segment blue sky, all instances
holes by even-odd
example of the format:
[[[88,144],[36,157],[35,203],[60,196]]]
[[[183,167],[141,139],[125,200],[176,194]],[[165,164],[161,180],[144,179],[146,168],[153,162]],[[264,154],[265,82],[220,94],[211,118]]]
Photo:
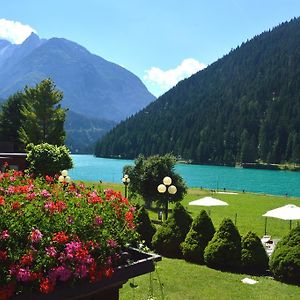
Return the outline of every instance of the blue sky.
[[[258,34],[292,18],[300,16],[300,0],[149,0],[16,0],[0,0],[0,38],[15,39],[23,39],[33,28],[41,38],[62,37],[78,43],[85,47],[91,52],[111,61],[123,66],[138,76],[152,93],[157,96],[161,95],[179,80],[184,78],[212,63],[242,43]],[[17,22],[30,27],[24,27],[17,23],[8,24],[5,20]]]

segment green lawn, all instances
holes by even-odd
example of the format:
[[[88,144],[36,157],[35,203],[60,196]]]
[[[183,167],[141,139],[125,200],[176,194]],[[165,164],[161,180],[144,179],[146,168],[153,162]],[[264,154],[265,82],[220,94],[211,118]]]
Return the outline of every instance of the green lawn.
[[[155,299],[162,299],[160,289],[157,278],[158,273],[163,286],[164,299],[175,300],[222,299],[300,299],[300,287],[281,283],[269,277],[255,277],[244,274],[233,274],[210,269],[204,266],[188,263],[183,260],[163,258],[158,264],[157,272],[152,273],[152,283]],[[231,218],[234,222],[237,213],[237,227],[241,235],[245,235],[247,231],[252,230],[260,236],[264,236],[264,230],[265,218],[261,216],[267,211],[288,204],[294,204],[300,206],[300,198],[282,197],[245,193],[240,193],[236,195],[222,194],[211,194],[208,190],[193,189],[189,189],[188,193],[182,203],[194,218],[204,207],[196,206],[189,206],[187,202],[206,196],[211,196],[227,202],[228,206],[213,207],[209,208],[211,218],[217,230],[221,221],[226,217]],[[138,286],[133,289],[130,285],[131,281],[124,285],[120,292],[120,300],[126,300],[133,299],[137,300],[148,299],[150,285],[150,274],[134,278],[134,284]],[[267,233],[271,235],[275,238],[281,238],[289,232],[289,222],[283,220],[268,218]],[[243,284],[240,280],[248,276],[259,281],[254,285]],[[122,185],[116,185],[108,186],[117,190],[123,191]],[[157,213],[154,211],[150,211],[150,218],[157,220]],[[293,226],[297,225],[295,220]]]
[[[235,274],[218,271],[202,266],[188,263],[183,260],[162,258],[164,259],[158,263],[158,270],[152,274],[153,289],[154,299],[177,300],[220,299],[224,300],[229,299],[261,299],[300,299],[300,287],[284,284],[274,280],[269,277],[255,277],[243,274]],[[130,280],[120,291],[120,300],[146,300],[149,294],[150,282],[150,275],[147,274],[134,279],[134,284],[138,286],[135,288],[130,288]],[[240,281],[246,277],[254,279],[259,283],[252,285],[245,284]],[[163,285],[164,294],[164,298],[162,298],[157,278],[157,272]]]

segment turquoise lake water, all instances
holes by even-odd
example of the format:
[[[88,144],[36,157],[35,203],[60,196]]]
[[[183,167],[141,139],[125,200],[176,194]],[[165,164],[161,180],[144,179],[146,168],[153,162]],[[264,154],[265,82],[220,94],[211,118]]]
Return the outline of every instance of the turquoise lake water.
[[[177,172],[181,175],[189,187],[200,187],[217,190],[224,190],[222,189],[230,190],[252,192],[277,195],[286,195],[300,197],[300,172],[264,170],[248,169],[217,166],[198,165],[186,164],[177,164],[175,168]],[[91,155],[72,155],[74,164],[74,168],[69,172],[72,179],[77,180],[98,181],[120,183],[122,178],[122,170],[125,165],[132,165],[135,163],[131,160],[125,160],[113,159],[97,158]]]

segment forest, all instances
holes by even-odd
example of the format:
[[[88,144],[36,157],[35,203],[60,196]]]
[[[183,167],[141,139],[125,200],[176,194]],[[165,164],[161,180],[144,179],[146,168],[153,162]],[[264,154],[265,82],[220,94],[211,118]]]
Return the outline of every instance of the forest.
[[[119,124],[97,142],[95,156],[105,157],[136,158],[140,153],[146,156],[170,153],[182,159],[188,159],[196,163],[233,165],[239,163],[265,162],[270,163],[300,163],[300,18],[295,18],[255,37],[241,45],[205,69],[180,82],[173,88],[142,110]]]

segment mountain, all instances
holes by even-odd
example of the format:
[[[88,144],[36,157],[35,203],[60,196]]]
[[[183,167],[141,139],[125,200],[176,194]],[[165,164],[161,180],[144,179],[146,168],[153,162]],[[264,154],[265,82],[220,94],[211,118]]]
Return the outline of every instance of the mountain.
[[[124,158],[134,158],[141,153],[145,155],[162,154],[170,152],[184,159],[192,159],[195,163],[232,164],[239,162],[252,162],[259,161],[272,163],[287,162],[300,163],[300,18],[282,24],[248,41],[206,68],[187,79],[182,81],[175,87],[135,115],[115,127],[97,143],[96,155],[104,157],[120,156]]]
[[[65,124],[66,136],[66,144],[69,148],[72,153],[93,153],[95,144],[97,140],[116,125],[115,121],[103,120],[105,119],[88,118],[82,115],[69,110],[67,113]]]
[[[33,85],[50,76],[54,81],[59,89],[64,92],[63,106],[67,107],[73,111],[90,117],[107,119],[117,122],[126,118],[135,113],[155,99],[148,91],[139,78],[119,65],[109,62],[99,56],[92,54],[82,46],[68,40],[60,38],[53,38],[48,40],[40,39],[36,34],[32,33],[21,45],[13,45],[5,41],[4,47],[2,40],[0,44],[0,98],[6,98],[18,90],[22,90],[25,85]]]
[[[83,122],[92,126],[84,131],[90,133],[82,139],[93,143],[102,135],[104,130],[112,128],[106,124],[115,124],[134,114],[156,99],[146,88],[139,78],[124,68],[91,53],[83,47],[71,41],[61,38],[41,39],[33,32],[22,44],[16,45],[4,40],[0,40],[0,98],[5,99],[17,91],[23,90],[25,86],[33,86],[42,80],[49,77],[53,79],[58,89],[62,90],[64,94],[62,106],[68,108],[73,112],[92,120]],[[78,150],[78,145],[74,138],[70,136],[66,138],[70,148]],[[76,128],[69,128],[67,124],[67,131],[72,134]],[[74,122],[68,123],[77,126]]]

